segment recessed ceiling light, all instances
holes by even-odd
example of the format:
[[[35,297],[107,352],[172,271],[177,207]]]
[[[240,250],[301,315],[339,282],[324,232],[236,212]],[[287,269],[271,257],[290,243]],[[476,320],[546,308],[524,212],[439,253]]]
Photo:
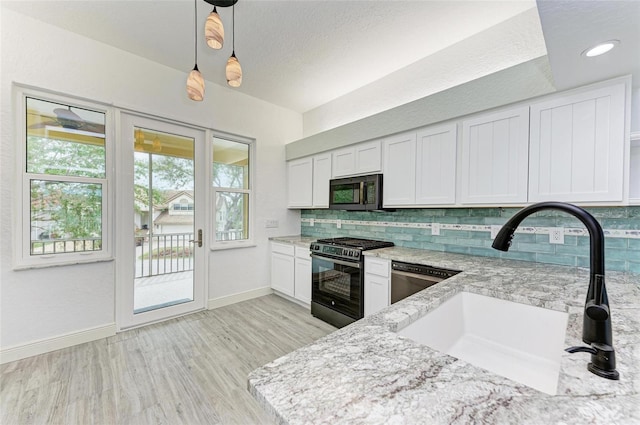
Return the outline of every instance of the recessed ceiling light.
[[[619,44],[619,40],[610,40],[598,44],[590,48],[589,48],[582,52],[582,55],[588,57],[593,57],[601,55],[609,51]]]

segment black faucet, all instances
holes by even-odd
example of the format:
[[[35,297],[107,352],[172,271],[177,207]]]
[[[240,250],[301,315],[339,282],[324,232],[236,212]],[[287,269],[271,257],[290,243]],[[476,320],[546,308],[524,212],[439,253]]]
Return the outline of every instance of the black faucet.
[[[591,352],[591,361],[588,365],[588,370],[597,375],[608,379],[619,380],[619,374],[616,368],[615,353],[612,343],[612,332],[608,297],[606,290],[604,274],[604,235],[601,226],[593,216],[583,209],[574,205],[560,202],[541,202],[526,207],[516,213],[501,229],[495,238],[492,247],[497,250],[508,251],[515,231],[519,224],[528,216],[539,211],[547,209],[558,210],[569,213],[579,219],[586,227],[590,236],[590,279],[583,318],[583,332],[582,339],[589,347],[584,346],[570,347],[565,350],[569,352]]]

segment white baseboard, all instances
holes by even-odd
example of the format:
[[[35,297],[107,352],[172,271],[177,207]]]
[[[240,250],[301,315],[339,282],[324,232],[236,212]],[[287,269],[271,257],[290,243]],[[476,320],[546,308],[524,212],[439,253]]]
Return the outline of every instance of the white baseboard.
[[[2,364],[45,353],[96,340],[112,336],[116,334],[116,323],[92,328],[53,337],[7,348],[0,349],[0,364]]]
[[[213,298],[208,300],[207,307],[209,310],[218,308],[244,301],[263,296],[272,294],[273,292],[270,286],[263,287],[247,291],[231,295],[221,297],[217,298]]]

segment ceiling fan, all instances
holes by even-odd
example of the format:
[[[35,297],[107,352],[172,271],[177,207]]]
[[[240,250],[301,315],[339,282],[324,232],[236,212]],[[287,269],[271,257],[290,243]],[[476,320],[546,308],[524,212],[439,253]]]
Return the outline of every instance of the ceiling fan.
[[[88,122],[71,110],[71,106],[67,109],[63,108],[55,108],[53,111],[56,116],[54,120],[40,122],[29,126],[29,128],[35,129],[36,128],[57,127],[61,127],[66,129],[79,130],[95,133],[104,134],[105,126],[100,124]]]

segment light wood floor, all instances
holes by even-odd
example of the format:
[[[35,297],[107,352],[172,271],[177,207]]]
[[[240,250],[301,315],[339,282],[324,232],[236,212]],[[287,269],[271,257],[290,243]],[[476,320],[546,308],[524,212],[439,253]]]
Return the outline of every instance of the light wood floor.
[[[262,410],[247,391],[247,375],[252,370],[323,336],[336,329],[312,316],[307,310],[274,294],[218,309],[202,312],[118,334],[113,337],[5,364],[0,367],[0,423],[4,425],[23,424],[234,424],[271,424],[271,420]]]

